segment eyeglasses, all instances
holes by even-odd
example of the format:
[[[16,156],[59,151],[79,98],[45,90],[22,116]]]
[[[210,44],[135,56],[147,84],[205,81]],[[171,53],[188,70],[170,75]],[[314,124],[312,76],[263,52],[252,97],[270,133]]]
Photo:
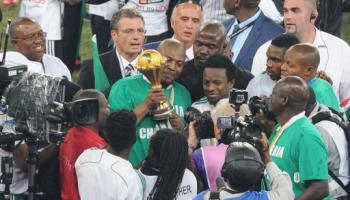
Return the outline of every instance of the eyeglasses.
[[[146,32],[146,30],[144,29],[139,28],[141,29],[128,29],[120,30],[121,32],[128,35],[132,35],[136,33],[139,34],[145,34]],[[117,28],[116,30],[118,30]]]
[[[18,40],[33,41],[38,38],[46,38],[47,34],[46,32],[40,32],[42,31],[35,33],[22,37],[17,37],[12,39]]]

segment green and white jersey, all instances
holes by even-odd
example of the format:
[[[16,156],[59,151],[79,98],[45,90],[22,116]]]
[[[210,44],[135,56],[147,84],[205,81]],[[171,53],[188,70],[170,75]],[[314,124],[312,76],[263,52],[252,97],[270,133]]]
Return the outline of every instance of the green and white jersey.
[[[110,92],[109,98],[109,102],[111,107],[111,111],[122,109],[127,109],[132,110],[138,106],[143,103],[146,98],[148,93],[151,89],[151,85],[147,79],[142,74],[138,74],[133,76],[121,79],[114,84]],[[137,140],[130,154],[129,159],[131,163],[135,166],[144,160],[148,153],[149,145],[149,140],[154,133],[158,130],[164,128],[171,128],[170,124],[167,120],[159,122],[154,121],[151,115],[147,115],[137,126]],[[191,104],[191,98],[189,92],[180,84],[174,81],[172,85],[165,89],[165,93],[169,102],[169,97],[170,97],[173,89],[174,95],[173,105],[175,112],[179,115],[180,119],[184,122],[184,116],[187,109]]]
[[[270,152],[273,160],[281,170],[287,172],[290,176],[292,180],[293,188],[296,197],[299,197],[306,189],[306,185],[305,181],[310,180],[328,180],[327,154],[328,155],[327,149],[316,127],[305,117],[304,112],[302,112],[289,120],[282,128],[282,133],[279,138],[278,133],[281,127],[278,123],[271,135],[269,140],[270,146]]]
[[[320,104],[322,104],[330,107],[336,110],[336,111],[340,111],[340,106],[339,99],[336,95],[332,87],[328,82],[324,80],[319,78],[316,78],[308,81],[308,85],[312,88],[314,92],[316,97],[316,101]]]
[[[202,113],[206,111],[208,111],[212,110],[215,106],[215,105],[210,104],[207,98],[207,97],[203,96],[205,97],[203,97],[192,104],[191,107],[195,108],[196,109]]]

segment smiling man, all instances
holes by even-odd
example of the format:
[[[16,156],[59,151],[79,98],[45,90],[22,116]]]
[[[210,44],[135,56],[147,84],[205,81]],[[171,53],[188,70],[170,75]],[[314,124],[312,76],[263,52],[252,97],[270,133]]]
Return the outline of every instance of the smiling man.
[[[141,74],[125,78],[114,84],[111,90],[109,98],[112,112],[119,109],[127,109],[132,110],[136,114],[137,122],[137,140],[130,154],[129,159],[131,163],[135,166],[144,160],[148,153],[150,137],[158,130],[162,128],[173,128],[181,131],[184,127],[184,116],[185,112],[191,103],[190,95],[185,88],[174,80],[182,73],[185,60],[185,47],[179,42],[172,39],[167,39],[162,42],[159,47],[159,52],[167,58],[166,64],[162,75],[161,82],[164,89],[153,89],[148,79],[145,75]],[[160,103],[167,101],[173,106],[174,110],[175,111],[168,120],[154,121],[150,112],[153,108],[157,107]]]
[[[39,24],[28,18],[23,17],[18,19],[11,23],[9,30],[11,43],[16,51],[22,54],[29,60],[26,64],[28,65],[28,70],[52,76],[63,76],[70,80],[71,80],[71,75],[66,65],[59,59],[57,57],[45,54],[45,48],[46,34],[41,28]],[[16,57],[13,57],[13,61],[17,62]]]

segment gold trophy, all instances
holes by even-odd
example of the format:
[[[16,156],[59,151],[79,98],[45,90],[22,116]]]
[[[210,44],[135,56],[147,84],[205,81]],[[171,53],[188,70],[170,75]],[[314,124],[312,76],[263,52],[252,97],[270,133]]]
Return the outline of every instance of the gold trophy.
[[[152,85],[152,89],[161,89],[162,87],[161,83],[162,73],[166,60],[167,59],[158,52],[159,51],[153,50],[145,50],[140,56],[136,65],[137,70],[142,73],[148,78]],[[171,105],[167,102],[160,102],[160,105],[155,109],[151,111],[154,120],[164,120],[169,118],[169,117],[173,112],[173,106]]]

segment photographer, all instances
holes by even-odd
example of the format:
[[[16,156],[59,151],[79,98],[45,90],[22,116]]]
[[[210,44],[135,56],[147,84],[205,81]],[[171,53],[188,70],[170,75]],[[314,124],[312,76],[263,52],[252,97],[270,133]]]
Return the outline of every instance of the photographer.
[[[306,106],[305,113],[319,131],[324,142],[329,152],[328,157],[328,165],[329,173],[331,177],[329,180],[329,185],[333,185],[333,187],[330,187],[330,196],[334,199],[341,199],[347,195],[343,190],[337,181],[343,182],[341,183],[346,186],[349,181],[349,169],[348,144],[345,131],[342,127],[346,127],[345,126],[344,120],[328,107],[324,105],[317,103],[315,95],[312,89],[309,88],[310,95]]]
[[[269,139],[270,147],[270,151],[272,159],[282,171],[286,171],[292,179],[294,194],[300,200],[313,200],[324,198],[328,196],[328,192],[327,149],[317,129],[305,116],[304,112],[309,96],[308,86],[305,81],[300,78],[295,76],[283,78],[278,81],[272,92],[271,98],[269,102],[269,110],[275,114],[278,123],[275,127]]]
[[[235,114],[235,110],[230,103],[228,99],[221,99],[214,108],[211,112],[211,118],[214,124],[214,135],[211,135],[215,142],[210,146],[204,146],[199,149],[195,150],[192,155],[192,160],[194,160],[195,166],[198,172],[205,189],[210,188],[211,191],[216,191],[217,186],[215,181],[217,177],[220,177],[221,175],[220,171],[224,162],[224,157],[227,145],[217,141],[220,141],[222,134],[222,130],[218,126],[217,122],[219,117],[229,117]],[[249,108],[245,105],[240,106],[240,116],[244,116],[250,113]],[[197,146],[194,144],[190,144],[190,146]],[[200,135],[203,133],[195,133]],[[195,129],[189,129],[193,131]]]
[[[271,157],[268,150],[268,141],[265,135],[263,134],[261,143],[263,147],[260,152],[247,142],[234,142],[230,144],[226,152],[225,161],[221,171],[223,177],[228,184],[226,188],[223,182],[218,192],[205,191],[197,195],[197,197],[193,200],[222,199],[259,200],[293,200],[294,198],[291,181],[289,176],[286,172],[282,172],[277,166],[276,164],[271,161]],[[257,192],[251,190],[263,176],[265,167],[270,180],[270,191],[265,191]]]

